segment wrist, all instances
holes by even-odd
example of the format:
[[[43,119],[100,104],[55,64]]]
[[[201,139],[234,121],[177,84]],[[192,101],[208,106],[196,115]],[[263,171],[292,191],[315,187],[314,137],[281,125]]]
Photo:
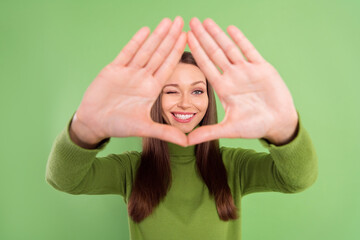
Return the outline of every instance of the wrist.
[[[291,142],[297,136],[299,125],[299,120],[297,114],[295,118],[287,123],[280,125],[275,130],[271,132],[266,136],[264,138],[271,143],[277,146],[279,146],[287,144]]]
[[[77,118],[76,113],[75,114],[70,124],[69,130],[69,134],[72,141],[79,146],[83,148],[91,149],[96,148],[99,144],[105,138],[102,138],[93,133],[94,132],[85,125]]]

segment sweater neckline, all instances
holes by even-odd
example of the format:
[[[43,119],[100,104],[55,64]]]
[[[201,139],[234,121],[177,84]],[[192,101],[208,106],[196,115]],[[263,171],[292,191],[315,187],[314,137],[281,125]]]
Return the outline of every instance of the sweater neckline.
[[[184,147],[170,142],[166,142],[168,143],[168,147],[170,156],[195,156],[195,145]]]
[[[174,143],[168,142],[167,141],[168,145],[169,155],[172,156],[195,156],[195,146],[197,145],[194,145],[186,147],[181,146]],[[193,130],[199,127],[201,125],[197,125]],[[190,133],[184,133],[187,135]]]

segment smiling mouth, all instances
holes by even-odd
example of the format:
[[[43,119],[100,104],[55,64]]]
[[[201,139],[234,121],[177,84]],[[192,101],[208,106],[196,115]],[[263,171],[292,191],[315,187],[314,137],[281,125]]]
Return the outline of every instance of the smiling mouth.
[[[197,114],[195,113],[185,113],[187,114],[173,113],[172,111],[172,114],[175,120],[182,123],[186,123],[191,121],[194,117]]]

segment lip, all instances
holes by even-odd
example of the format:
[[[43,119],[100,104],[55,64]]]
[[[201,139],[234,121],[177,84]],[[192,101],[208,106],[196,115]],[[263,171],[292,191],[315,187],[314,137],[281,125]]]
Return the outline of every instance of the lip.
[[[191,121],[196,115],[196,113],[192,113],[186,112],[188,113],[184,112],[171,112],[174,119],[178,122],[183,123],[187,123]],[[188,114],[194,114],[191,118],[187,119],[180,119],[176,118],[174,114],[185,114],[183,115]]]
[[[191,114],[197,114],[193,112],[170,112],[173,114],[184,114],[182,115]]]

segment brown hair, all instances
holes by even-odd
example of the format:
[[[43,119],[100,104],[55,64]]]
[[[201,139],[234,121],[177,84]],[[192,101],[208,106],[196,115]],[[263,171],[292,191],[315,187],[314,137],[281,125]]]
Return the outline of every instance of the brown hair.
[[[171,185],[171,173],[170,160],[167,142],[154,138],[143,138],[143,148],[140,165],[137,171],[130,198],[128,204],[128,213],[132,220],[138,223],[151,214],[154,209],[166,195]],[[195,148],[197,170],[208,188],[211,196],[214,196],[215,202],[220,219],[224,221],[230,220],[238,218],[237,209],[233,201],[230,189],[227,182],[227,173],[223,163],[219,148],[219,139],[198,144]],[[212,125],[218,122],[217,117],[216,102],[213,89],[206,79],[209,102],[207,111],[199,125]],[[151,109],[151,116],[154,121],[159,123],[166,124],[162,116],[161,101],[161,93]],[[191,53],[185,51],[182,56],[179,62],[198,66],[195,61]]]

